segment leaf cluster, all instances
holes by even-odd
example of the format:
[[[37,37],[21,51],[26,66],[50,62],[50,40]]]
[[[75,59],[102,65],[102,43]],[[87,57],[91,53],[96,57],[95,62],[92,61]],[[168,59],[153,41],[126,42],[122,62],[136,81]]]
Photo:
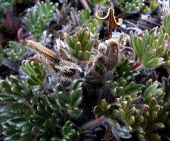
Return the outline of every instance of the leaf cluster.
[[[105,118],[106,122],[111,126],[112,133],[113,132],[118,136],[117,138],[121,137],[122,138],[128,139],[131,138],[131,135],[129,131],[126,127],[122,125],[120,121],[118,121],[118,116],[119,114],[117,110],[115,109],[118,109],[119,105],[115,104],[111,104],[107,103],[105,99],[103,99],[100,104],[101,105],[99,105],[94,108],[94,112],[97,118],[98,117],[105,116],[106,120]]]
[[[101,23],[101,22],[92,16],[91,17],[91,13],[89,9],[84,9],[86,10],[79,11],[79,17],[83,24],[82,25],[83,28],[88,27],[90,29],[91,33],[96,34],[98,31],[100,27]]]
[[[106,4],[111,1],[108,0],[88,0],[90,4],[95,4],[108,5]]]
[[[159,129],[163,129],[166,125],[169,114],[169,109],[168,111],[169,105],[169,94],[168,90],[169,82],[166,78],[164,85],[164,92],[163,89],[158,87],[159,86],[157,81],[153,82],[154,81],[150,80],[146,83],[145,89],[141,95],[140,92],[140,87],[136,88],[136,95],[132,95],[133,91],[125,96],[123,95],[119,95],[119,96],[113,103],[109,104],[106,100],[102,100],[100,105],[99,105],[94,108],[94,112],[97,117],[104,115],[104,116],[109,117],[112,119],[115,119],[117,123],[119,123],[123,122],[125,127],[131,133],[136,132],[139,139],[140,140],[147,140],[156,141],[160,140],[161,136],[163,136],[163,133],[159,133]],[[113,90],[112,93],[116,93]],[[113,86],[109,85],[111,86],[109,87],[115,87]],[[122,128],[122,132],[124,131]]]
[[[4,51],[8,57],[8,59],[9,59],[15,62],[16,60],[16,62],[20,60],[21,60],[22,57],[26,51],[26,48],[22,45],[16,42],[12,41],[10,41],[9,44],[8,48],[4,50]]]
[[[150,31],[145,31],[143,34],[143,38],[141,37],[136,36],[132,33],[130,34],[131,44],[135,52],[141,61],[145,68],[156,68],[164,64],[164,60],[163,56],[165,52],[166,47],[164,43],[164,42],[168,37],[166,33],[164,34],[161,29],[161,31],[158,31],[158,28],[155,28]]]
[[[113,96],[116,97],[121,97],[119,96],[126,97],[128,95],[135,95],[140,92],[143,86],[140,84],[136,84],[133,82],[129,82],[126,80],[122,78],[123,79],[121,79],[118,81],[108,81],[107,84],[108,86],[111,90]]]
[[[126,59],[122,58],[121,61],[116,68],[116,70],[114,72],[114,80],[117,81],[121,78],[123,78],[128,81],[129,80],[133,78],[134,77],[140,73],[136,70],[133,70],[131,69],[133,65],[133,63],[131,63]]]
[[[46,2],[42,2],[31,9],[29,11],[24,19],[24,23],[23,27],[31,32],[31,34],[35,35],[35,36],[38,40],[41,36],[43,31],[47,29],[49,20],[54,16],[54,10],[56,9],[56,5],[55,5],[51,2],[49,1],[51,0],[46,0]]]
[[[167,33],[170,37],[170,15],[165,15],[163,21],[163,26],[162,24],[163,27],[162,28],[164,33]]]
[[[69,48],[69,52],[72,56],[78,60],[83,61],[89,61],[91,55],[90,52],[93,46],[93,40],[90,39],[90,32],[88,28],[84,28],[86,29],[81,29],[71,37],[66,33],[65,36],[65,38]]]
[[[150,12],[158,6],[158,2],[157,2],[153,0],[150,1],[150,5],[149,6],[144,4],[141,0],[118,0],[119,4],[120,2],[121,8],[125,11],[138,11],[142,9],[142,7],[143,9],[144,7],[143,12],[148,13],[146,12]]]
[[[68,111],[67,112],[70,116],[79,117],[82,111],[80,111],[82,110],[78,108],[80,107],[78,107],[82,99],[82,91],[81,84],[83,84],[77,81],[75,81],[70,87],[70,91],[68,92],[67,93],[61,85],[59,85],[57,86],[55,91],[55,95],[57,99],[55,102],[57,103],[60,108],[60,109],[64,110]]]
[[[75,81],[67,90],[58,85],[54,94],[47,93],[45,87],[40,86],[45,82],[45,78],[46,74],[42,65],[32,61],[27,61],[23,63],[23,71],[26,73],[27,77],[25,81],[22,81],[13,76],[9,77],[9,79],[1,81],[2,91],[3,89],[3,94],[0,94],[0,102],[2,106],[0,109],[0,119],[1,127],[5,136],[5,140],[16,140],[20,141],[35,140],[42,140],[47,141],[51,140],[56,141],[68,141],[74,139],[78,139],[78,135],[77,131],[73,128],[73,124],[70,120],[72,116],[80,116],[81,110],[77,107],[80,102],[82,98],[81,83]],[[68,115],[70,113],[70,118],[63,119]],[[62,100],[66,100],[67,103],[63,103]],[[60,94],[64,92],[62,96]],[[68,111],[67,113],[62,111]]]
[[[40,64],[40,63],[28,60],[24,61],[23,60],[23,65],[22,69],[23,71],[27,76],[27,81],[29,85],[36,86],[41,85],[39,86],[43,85],[43,82],[45,79],[46,74],[42,64]]]

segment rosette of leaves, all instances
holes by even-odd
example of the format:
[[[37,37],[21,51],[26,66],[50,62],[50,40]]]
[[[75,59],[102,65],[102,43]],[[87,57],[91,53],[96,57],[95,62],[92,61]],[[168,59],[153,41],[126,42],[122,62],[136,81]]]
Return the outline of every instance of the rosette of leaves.
[[[158,31],[158,28],[155,28],[150,31],[145,31],[142,38],[137,36],[132,33],[130,34],[130,38],[131,44],[135,52],[139,58],[141,62],[144,66],[146,68],[156,68],[164,64],[164,60],[163,56],[165,52],[166,47],[164,43],[164,42],[168,37],[168,35],[167,34],[162,32],[163,31]]]
[[[63,112],[67,109],[62,109],[57,103],[57,97],[52,97],[51,94],[47,92],[44,86],[41,90],[37,89],[34,89],[34,86],[41,86],[44,80],[44,69],[37,64],[31,62],[24,62],[24,69],[27,75],[28,75],[26,80],[22,81],[12,76],[9,79],[1,81],[1,85],[3,93],[0,96],[0,102],[2,106],[0,109],[0,121],[3,132],[6,141],[16,140],[19,141],[41,140],[48,141],[50,140],[55,141],[63,141],[78,140],[78,135],[77,131],[73,127],[73,125],[69,118],[63,118],[67,116],[67,113]],[[71,85],[70,88],[71,95],[73,95],[70,103],[76,105],[74,102],[76,101],[75,97],[78,98],[75,95],[80,92],[79,89],[80,86],[78,82]],[[38,78],[36,79],[30,75],[32,72],[34,77],[35,75]],[[76,94],[71,90],[72,89],[77,89]],[[33,73],[38,73],[36,75]],[[39,70],[36,69],[39,68]]]
[[[42,64],[40,64],[40,63],[29,60],[25,60],[27,61],[23,61],[23,65],[22,69],[23,71],[27,76],[27,81],[29,85],[36,86],[42,86],[46,76],[46,74]]]
[[[83,24],[82,26],[85,27],[83,28],[88,27],[93,34],[97,33],[100,27],[100,24],[101,22],[92,16],[91,17],[91,13],[89,9],[86,9],[79,12],[79,16],[80,20],[84,23]]]
[[[139,71],[135,70],[132,70],[131,68],[133,65],[133,63],[131,63],[126,59],[122,57],[120,64],[116,67],[116,69],[114,73],[114,81],[117,81],[121,78],[123,78],[128,81],[129,80],[133,78],[134,77],[139,74]]]
[[[4,51],[8,57],[8,59],[9,59],[15,62],[16,61],[22,60],[21,59],[22,57],[26,51],[26,48],[22,45],[21,44],[16,42],[10,41],[9,43],[9,47],[6,49]]]
[[[75,33],[71,38],[66,32],[65,34],[65,38],[69,48],[67,49],[69,49],[69,53],[75,58],[80,61],[89,61],[91,54],[90,52],[93,46],[93,42],[90,38],[90,33],[88,28],[84,28],[86,29],[79,29],[77,33]]]
[[[54,16],[55,12],[54,12],[56,8],[56,5],[51,2],[49,1],[51,0],[46,0],[46,2],[43,2],[43,1],[39,4],[35,6],[31,9],[30,9],[25,18],[23,22],[24,22],[24,23],[23,27],[31,32],[31,34],[35,35],[35,36],[38,40],[41,36],[43,31],[47,29],[49,20]]]

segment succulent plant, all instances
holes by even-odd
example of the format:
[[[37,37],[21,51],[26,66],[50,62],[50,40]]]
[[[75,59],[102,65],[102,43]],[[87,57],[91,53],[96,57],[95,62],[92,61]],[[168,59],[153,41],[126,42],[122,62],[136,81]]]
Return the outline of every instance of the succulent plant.
[[[126,125],[128,122],[129,129],[133,131],[138,131],[138,138],[141,140],[147,140],[145,139],[154,140],[160,140],[160,138],[161,134],[155,134],[155,132],[156,130],[164,128],[164,123],[168,115],[168,113],[165,109],[164,111],[164,107],[162,104],[163,93],[162,89],[158,88],[158,83],[156,82],[152,82],[152,80],[149,80],[146,85],[144,94],[143,99],[143,105],[138,104],[138,102],[133,99],[129,97],[125,98],[128,100],[122,101],[122,108],[119,109],[120,111],[121,116],[123,116],[123,119]],[[134,105],[133,107],[132,109],[132,105]],[[132,119],[131,120],[131,121],[128,120]],[[132,110],[133,112],[130,111]],[[130,117],[125,117],[128,116]],[[125,120],[126,118],[126,122]],[[140,129],[139,127],[140,125]]]
[[[51,2],[49,1],[51,0],[46,0],[46,2],[42,2],[31,9],[29,11],[23,21],[24,23],[23,27],[31,32],[31,34],[35,35],[35,36],[38,40],[41,36],[43,31],[47,29],[49,22],[49,21],[54,15],[54,11],[56,7],[56,5],[55,5]]]
[[[22,68],[23,72],[27,75],[27,81],[29,85],[37,86],[40,85],[40,86],[43,85],[43,82],[45,79],[46,74],[42,65],[43,64],[40,64],[36,62],[28,60],[23,62],[23,66]]]
[[[85,28],[86,27],[88,27],[91,32],[91,33],[96,34],[98,31],[100,27],[101,23],[100,21],[96,19],[92,16],[91,17],[91,13],[89,9],[84,9],[86,10],[79,11],[79,17],[83,24],[82,26]]]
[[[81,29],[71,37],[66,33],[65,36],[65,38],[69,48],[69,52],[72,56],[78,60],[83,61],[88,61],[90,60],[90,56],[91,56],[90,52],[93,46],[93,40],[90,39],[90,32],[88,28],[84,28],[86,29]]]
[[[43,67],[39,64],[34,62],[27,61],[23,63],[23,69],[28,77],[24,82],[11,75],[8,80],[2,80],[1,83],[3,94],[0,94],[0,102],[2,106],[0,112],[0,122],[3,129],[3,133],[6,137],[5,136],[5,140],[54,140],[52,141],[66,140],[68,141],[73,139],[78,141],[78,135],[77,131],[73,128],[73,124],[70,120],[72,116],[78,117],[82,111],[77,107],[81,101],[81,84],[77,81],[73,82],[73,83],[68,89],[67,95],[65,89],[58,85],[54,94],[46,92],[46,87],[41,87],[41,89],[38,88],[45,82],[45,75]],[[71,116],[63,120],[63,117],[67,117],[68,114]],[[67,113],[61,111],[69,111]],[[68,103],[62,103],[66,101]]]
[[[125,80],[129,80],[133,78],[135,76],[139,74],[139,72],[137,70],[131,69],[133,65],[133,63],[130,63],[127,59],[123,58],[122,58],[120,62],[116,68],[115,72],[114,73],[114,80],[117,81],[121,78],[124,78]]]
[[[19,15],[15,17],[12,12],[7,11],[2,19],[4,25],[9,23],[10,30],[4,26],[5,30],[0,35],[1,41],[9,32],[13,35],[18,34],[17,39],[15,38],[11,41],[5,40],[0,47],[0,61],[4,64],[0,67],[0,71],[5,71],[4,60],[15,61],[15,66],[22,64],[21,69],[16,70],[12,75],[5,77],[4,75],[0,76],[0,141],[2,132],[4,140],[9,141],[77,141],[94,141],[98,140],[109,141],[114,140],[118,141],[125,140],[155,141],[164,140],[168,141],[170,137],[169,131],[170,127],[170,79],[168,78],[170,71],[170,51],[169,30],[170,20],[169,15],[165,15],[161,26],[148,31],[141,32],[140,34],[132,33],[128,37],[129,30],[139,30],[135,24],[127,18],[121,27],[118,27],[124,21],[120,18],[116,19],[114,14],[124,12],[128,15],[140,15],[140,11],[145,12],[146,8],[153,9],[158,5],[155,0],[142,2],[144,1],[124,0],[113,1],[115,10],[111,5],[111,2],[107,0],[89,0],[89,4],[97,4],[98,8],[95,15],[99,20],[107,20],[102,24],[108,27],[103,27],[99,35],[105,31],[103,38],[98,39],[98,30],[100,25],[99,21],[95,19],[91,8],[86,1],[71,1],[67,4],[68,1],[60,1],[53,3],[48,0],[30,4],[31,9]],[[22,45],[18,43],[19,39],[35,52],[35,54],[31,53],[26,60],[23,60],[26,50]],[[166,69],[167,78],[159,79],[158,69]],[[15,20],[22,17],[26,13],[22,26],[26,29],[22,29]],[[35,41],[29,39],[28,32],[34,35],[43,45]],[[107,12],[100,9],[100,5],[105,5],[101,8],[107,8]],[[120,3],[124,11],[116,6]],[[80,4],[88,9],[82,10]],[[116,26],[116,34],[112,33]],[[149,72],[143,72],[147,69],[152,70]],[[50,46],[48,40],[50,35]],[[78,10],[81,10],[78,16]],[[25,36],[27,38],[18,38]],[[3,0],[0,3],[5,3]],[[151,24],[155,21],[150,21]],[[122,32],[117,34],[120,30]],[[108,7],[105,7],[106,3]]]
[[[94,112],[97,117],[103,116],[108,117],[115,119],[118,124],[119,121],[119,123],[123,122],[126,130],[122,129],[122,133],[124,130],[124,132],[128,131],[131,133],[136,132],[139,139],[140,140],[145,140],[147,139],[152,141],[156,140],[160,140],[162,134],[158,132],[160,128],[161,129],[165,128],[165,123],[168,118],[169,113],[167,108],[165,107],[169,107],[168,101],[169,97],[167,94],[164,95],[162,88],[158,88],[158,82],[152,82],[152,80],[149,80],[146,85],[144,93],[139,95],[137,95],[143,91],[140,91],[141,87],[138,87],[138,91],[134,92],[130,92],[132,93],[130,94],[125,95],[127,96],[121,95],[118,96],[113,103],[109,104],[106,100],[102,100],[100,105],[99,105],[94,108]],[[112,94],[116,93],[112,90]],[[157,134],[154,132],[157,131]],[[119,133],[117,133],[120,137]],[[111,84],[110,87],[112,87]],[[137,86],[136,89],[137,91]],[[136,95],[131,95],[134,94]]]
[[[66,110],[70,116],[79,117],[82,111],[78,108],[78,106],[80,103],[82,99],[82,94],[81,83],[77,81],[76,81],[70,86],[70,90],[72,91],[66,92],[63,87],[59,85],[56,88],[56,92],[55,90],[56,98],[59,100],[56,100],[57,103],[60,108],[61,109]]]
[[[142,0],[119,0],[117,1],[121,4],[121,8],[125,11],[129,11],[127,12],[132,11],[138,11],[142,9],[143,7],[143,12],[147,12],[146,13],[150,12],[156,8],[158,7],[158,2],[154,0],[149,1],[149,6],[144,4]]]
[[[108,0],[88,0],[90,4],[95,4],[108,5],[106,4],[111,1]]]
[[[108,81],[107,84],[111,90],[112,93],[114,97],[121,97],[119,96],[126,97],[128,95],[132,94],[132,97],[140,91],[141,91],[142,85],[140,84],[134,84],[134,82],[129,82],[129,83],[124,79],[120,79],[120,80],[116,82],[114,81]]]
[[[131,1],[123,0],[118,0],[118,1],[121,5],[123,9],[123,10],[128,11],[138,11],[143,5],[144,7],[144,5],[141,0],[129,0]]]
[[[156,27],[154,30],[153,28],[150,32],[146,31],[143,33],[143,37],[138,37],[134,35],[133,34],[133,33],[130,34],[131,42],[131,44],[135,52],[139,58],[141,62],[144,66],[146,68],[156,68],[164,64],[164,60],[163,56],[165,52],[167,46],[164,45],[164,41],[168,38],[168,36],[165,32],[165,35],[162,31],[158,31],[158,30]]]
[[[5,54],[9,57],[7,58],[15,62],[16,61],[22,60],[21,59],[22,57],[26,51],[25,47],[19,43],[10,41],[9,43],[9,47],[3,51],[7,53]]]

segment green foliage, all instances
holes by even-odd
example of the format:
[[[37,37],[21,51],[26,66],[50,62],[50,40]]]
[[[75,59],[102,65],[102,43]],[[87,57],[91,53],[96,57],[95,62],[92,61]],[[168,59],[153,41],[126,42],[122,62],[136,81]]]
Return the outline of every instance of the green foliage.
[[[84,9],[86,10],[79,11],[79,17],[83,22],[87,22],[85,21],[90,18],[91,14],[90,10],[88,9]]]
[[[162,133],[158,133],[159,129],[161,129],[165,127],[165,122],[167,121],[169,113],[169,99],[170,97],[169,92],[169,88],[166,86],[169,86],[169,81],[166,80],[164,84],[164,88],[166,92],[166,94],[163,93],[163,89],[158,87],[158,82],[152,82],[152,80],[150,80],[146,83],[145,90],[142,95],[140,91],[141,87],[134,89],[136,88],[132,89],[135,91],[133,91],[126,95],[127,96],[122,95],[116,96],[119,97],[115,99],[114,103],[110,104],[108,103],[104,100],[102,100],[100,105],[99,105],[94,108],[94,112],[97,117],[102,116],[108,117],[113,120],[114,119],[116,123],[120,123],[120,121],[124,123],[124,128],[130,132],[137,132],[138,137],[141,141],[145,140],[156,141],[160,140]],[[136,94],[132,96],[133,93],[137,93]],[[110,87],[115,87],[110,85]]]
[[[53,141],[70,141],[74,139],[75,141],[78,140],[78,134],[77,134],[75,129],[73,129],[73,126],[71,122],[69,121],[67,121],[64,126],[63,125],[62,132],[63,138],[61,139],[55,137],[50,140]]]
[[[163,88],[164,92],[165,96],[164,94],[164,99],[162,99],[166,102],[168,102],[170,99],[170,79],[164,78],[163,81]]]
[[[164,16],[163,23],[163,31],[169,35],[170,37],[170,15],[168,14]]]
[[[101,22],[92,16],[91,15],[90,10],[88,9],[84,9],[86,10],[83,10],[79,12],[79,17],[80,19],[83,23],[82,27],[88,27],[93,34],[96,34],[98,31],[100,27],[101,23]]]
[[[118,1],[121,5],[123,9],[123,10],[128,11],[137,11],[144,5],[141,0],[118,0]]]
[[[53,17],[54,12],[55,8],[56,8],[54,4],[49,1],[51,0],[46,0],[45,4],[44,2],[40,2],[42,3],[38,4],[37,8],[38,14],[38,17],[39,15],[42,19],[43,17],[43,20],[47,21],[51,18]]]
[[[3,60],[4,52],[2,46],[0,46],[0,66],[2,61]]]
[[[143,2],[142,0],[119,0],[117,1],[121,4],[121,8],[125,11],[139,11],[142,7],[143,9],[144,7],[143,12],[152,12],[150,11],[154,9],[158,6],[158,2],[154,1],[156,0],[151,0],[150,2],[150,6],[146,6]]]
[[[64,120],[64,117],[68,114],[62,111],[68,110],[68,113],[72,116],[77,116],[80,114],[81,110],[77,108],[77,107],[81,100],[81,83],[76,81],[67,89],[70,93],[68,103],[61,104],[63,96],[57,96],[57,94],[61,94],[62,90],[58,90],[59,93],[55,92],[55,97],[53,94],[47,93],[47,91],[44,87],[40,90],[38,89],[34,89],[34,86],[41,85],[45,77],[45,73],[43,69],[42,65],[31,61],[27,61],[23,63],[23,69],[27,75],[27,78],[24,82],[12,76],[9,79],[1,81],[1,86],[4,94],[0,94],[0,103],[2,106],[0,109],[0,120],[1,126],[3,130],[3,134],[6,136],[5,140],[9,141],[13,140],[24,141],[28,141],[32,140],[43,141],[41,140],[47,141],[51,140],[55,141],[63,140],[61,141],[77,140],[79,135],[78,135],[77,131],[73,128],[72,123],[68,118]],[[61,107],[62,104],[66,104],[66,107]],[[61,88],[62,87],[58,85],[56,89]],[[38,78],[34,79],[35,75]],[[57,98],[61,98],[61,102],[59,99]],[[31,74],[32,72],[33,76]]]
[[[112,40],[102,41],[106,43],[106,49],[99,48],[97,38],[95,43],[90,37],[91,34],[97,34],[100,24],[91,14],[88,9],[79,12],[79,17],[82,23],[82,27],[88,28],[81,28],[72,36],[66,33],[65,37],[68,47],[58,41],[56,49],[60,55],[56,54],[57,62],[54,54],[48,50],[44,51],[35,46],[35,50],[41,57],[36,60],[41,61],[49,67],[56,68],[54,73],[45,70],[43,65],[34,61],[29,60],[23,61],[21,70],[26,74],[21,76],[20,73],[1,80],[0,101],[0,130],[5,136],[5,141],[60,141],[97,140],[101,139],[102,140],[109,140],[112,136],[112,140],[120,140],[121,137],[127,140],[134,140],[133,135],[137,136],[140,141],[156,141],[170,138],[169,130],[170,126],[170,79],[164,79],[160,82],[150,80],[145,83],[145,85],[137,84],[139,78],[133,77],[140,73],[134,69],[134,64],[123,58],[119,59],[121,54],[127,46]],[[169,28],[170,22],[170,16],[164,16],[163,27],[144,32],[138,36],[131,33],[130,38],[131,45],[138,58],[135,58],[145,69],[156,68],[160,66],[166,67],[170,73],[170,52],[166,44],[170,45],[168,39],[170,35]],[[54,17],[56,6],[48,0],[42,2],[36,5],[27,13],[24,28],[26,29],[38,39],[41,37],[43,31],[48,28],[50,19]],[[0,47],[0,64],[5,54],[11,60],[16,61],[20,61],[26,49],[16,42],[10,42],[8,47]],[[118,0],[124,10],[137,11],[144,7],[143,1],[125,0]],[[57,9],[58,16],[58,20],[65,23],[69,22],[66,10],[70,5],[64,9],[65,7]],[[97,4],[106,5],[109,0],[88,0],[92,4]],[[8,3],[11,7],[12,2],[0,0],[0,4]],[[155,3],[151,3],[150,9],[154,9]],[[99,133],[103,134],[98,138],[93,140]],[[58,37],[61,33],[54,33]],[[77,80],[74,78],[82,78],[83,80]],[[91,120],[84,124],[84,120]],[[22,0],[16,1],[21,4]],[[131,52],[127,54],[131,57]],[[71,15],[73,19],[74,21],[74,15]],[[90,119],[95,116],[94,120]],[[86,133],[87,137],[83,138]],[[70,58],[70,55],[75,58]],[[52,86],[54,90],[51,90]]]
[[[47,23],[45,24],[43,19],[38,18],[35,25],[33,27],[30,31],[31,31],[31,34],[35,35],[36,39],[39,39],[41,36],[44,30],[46,30],[48,26],[47,27]]]
[[[84,28],[86,29],[81,29],[71,37],[66,33],[65,32],[65,37],[66,41],[68,44],[69,48],[69,52],[72,56],[81,61],[89,61],[91,54],[90,56],[90,52],[93,46],[93,42],[94,41],[90,40],[90,33],[88,29],[89,28]]]
[[[21,60],[21,58],[24,54],[26,52],[26,48],[24,47],[22,47],[24,46],[16,42],[10,41],[9,43],[9,47],[6,49],[4,51],[8,57],[8,59],[9,59],[15,62]]]
[[[139,72],[135,70],[131,70],[131,68],[133,65],[133,63],[131,63],[126,59],[122,58],[121,62],[120,63],[116,68],[115,72],[114,73],[114,80],[117,81],[121,78],[124,78],[125,80],[129,80],[133,78],[135,76],[139,74]]]
[[[116,109],[118,108],[118,105],[114,104],[109,104],[104,100],[102,100],[100,105],[99,105],[94,108],[94,112],[96,116],[97,117],[104,116],[106,117],[106,121],[108,122],[112,129],[112,132],[115,132],[119,137],[126,138],[126,139],[131,138],[131,134],[130,134],[128,129],[124,126],[123,126],[117,121],[115,120],[119,118],[117,116],[118,114]]]
[[[56,9],[56,5],[54,5],[54,4],[49,1],[51,0],[46,0],[46,2],[42,2],[36,6],[32,8],[34,9],[30,9],[30,10],[27,14],[26,18],[24,20],[24,28],[30,31],[31,33],[31,34],[35,35],[35,36],[38,40],[41,36],[43,31],[47,29],[48,25],[48,21],[54,16],[54,10]]]
[[[140,84],[136,84],[133,82],[128,82],[123,78],[118,81],[108,81],[107,84],[109,88],[110,88],[112,93],[114,97],[121,97],[119,96],[126,97],[128,95],[135,95],[140,92],[142,87],[144,87]]]
[[[166,33],[170,36],[170,15],[166,14],[164,17],[163,22],[162,28],[161,28],[163,33],[167,34]],[[165,62],[164,66],[168,69],[169,72],[170,70],[170,57],[169,42],[170,41],[168,38],[167,41],[168,46],[166,51],[164,55],[163,56]]]
[[[143,38],[137,36],[132,33],[130,35],[131,44],[135,52],[141,61],[145,68],[156,68],[164,64],[164,58],[162,56],[164,55],[166,47],[165,48],[164,42],[167,38],[168,37],[166,33],[165,34],[160,31],[159,32],[157,28],[153,29],[150,32],[146,31],[143,34]]]
[[[74,81],[72,85],[70,87],[70,91],[68,92],[64,90],[64,88],[60,85],[57,86],[55,91],[55,95],[57,98],[56,103],[57,101],[57,103],[60,108],[60,109],[65,110],[67,111],[70,116],[79,117],[82,111],[80,111],[82,110],[78,108],[80,107],[78,107],[82,99],[82,91],[81,84],[83,84],[77,81]]]
[[[119,108],[119,105],[114,104],[116,103],[111,104],[107,103],[108,102],[104,99],[103,99],[100,104],[101,105],[97,105],[94,109],[94,112],[96,117],[100,117],[104,115],[104,116],[112,118],[110,117],[111,115],[113,119],[117,119],[118,118],[117,115],[118,114],[116,110],[117,109]]]
[[[27,73],[27,81],[29,85],[33,85],[34,86],[41,85],[39,86],[43,85],[43,82],[45,79],[46,74],[42,64],[32,61],[27,60],[23,62],[23,68],[22,66],[23,73],[24,71],[26,75]]]
[[[88,0],[90,4],[95,4],[108,5],[106,4],[111,1],[108,0]]]
[[[160,140],[160,135],[156,134],[155,133],[156,130],[164,128],[164,123],[168,115],[168,113],[165,109],[164,111],[164,107],[162,104],[163,93],[162,89],[158,88],[158,82],[152,82],[152,80],[149,80],[146,85],[144,94],[143,99],[143,105],[140,105],[140,103],[133,101],[135,100],[129,97],[127,100],[121,102],[125,103],[123,104],[121,110],[120,108],[121,114],[121,116],[123,116],[124,121],[126,124],[128,123],[129,128],[133,130],[138,130],[139,133],[138,136],[140,140],[145,140],[147,139],[152,141],[156,140]],[[131,120],[129,125],[129,119],[133,119]],[[133,112],[131,112],[131,111],[133,107]],[[133,118],[129,118],[132,116],[133,116]]]
[[[163,57],[165,62],[164,66],[168,69],[169,72],[170,70],[170,51],[168,49],[167,53],[166,51]]]
[[[4,102],[19,103],[19,104],[27,101],[27,102],[31,101],[31,97],[33,96],[33,92],[31,87],[26,83],[22,83],[21,81],[16,78],[12,76],[7,80],[2,80],[1,83],[3,90],[6,94],[3,95],[2,93],[0,96],[0,100],[2,100],[2,103],[4,99]]]
[[[164,78],[163,81],[163,85],[164,95],[163,99],[165,104],[164,105],[164,109],[168,111],[168,113],[169,113],[170,113],[170,80],[169,78]],[[170,139],[170,135],[168,130],[166,130],[170,128],[170,114],[169,114],[168,114],[168,118],[167,116],[165,123],[165,128],[161,130],[161,133],[164,138],[168,140]]]

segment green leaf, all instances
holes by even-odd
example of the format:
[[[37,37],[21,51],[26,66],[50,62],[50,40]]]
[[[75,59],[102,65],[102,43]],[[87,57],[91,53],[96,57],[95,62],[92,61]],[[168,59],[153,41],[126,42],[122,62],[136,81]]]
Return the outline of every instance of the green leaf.
[[[27,60],[28,61],[23,62],[23,65],[22,70],[26,73],[28,77],[27,80],[28,84],[37,86],[38,85],[42,85],[45,79],[46,74],[44,68],[41,66],[43,65],[36,62]]]
[[[11,104],[6,106],[2,108],[0,112],[3,113],[9,113],[7,112],[17,113],[17,111],[18,111],[22,110],[20,109],[23,108],[22,111],[24,109],[30,111],[30,107],[21,103],[13,103],[15,104]]]
[[[157,89],[158,85],[158,82],[156,80],[153,84],[152,81],[153,80],[149,80],[146,85],[145,95],[147,96],[148,94],[153,93],[154,94]]]
[[[143,87],[143,85],[139,84],[134,84],[130,83],[132,84],[128,86],[127,87],[125,91],[125,93],[130,94],[132,94],[140,92],[140,91]]]
[[[82,89],[80,88],[75,91],[72,91],[70,94],[70,105],[72,105],[72,107],[75,107],[80,104],[80,102],[82,99],[81,95],[82,97]]]
[[[119,136],[126,139],[130,139],[132,137],[129,131],[125,126],[121,126],[120,124],[115,121],[111,119],[107,118],[107,120],[111,127],[113,132],[114,132]]]

